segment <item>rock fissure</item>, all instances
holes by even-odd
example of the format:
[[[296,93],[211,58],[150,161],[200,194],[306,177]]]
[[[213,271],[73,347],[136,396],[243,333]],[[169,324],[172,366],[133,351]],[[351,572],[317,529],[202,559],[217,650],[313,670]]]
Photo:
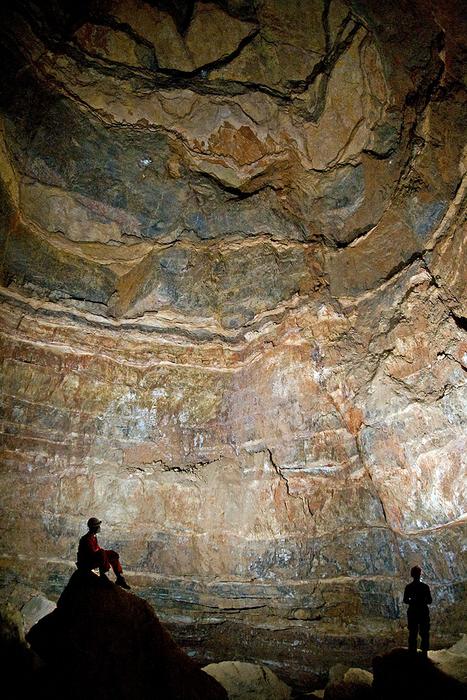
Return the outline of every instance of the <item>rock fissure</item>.
[[[23,0],[1,7],[0,167],[1,433],[2,550],[0,604],[22,604],[33,595],[55,598],[73,569],[77,542],[91,514],[102,520],[101,543],[118,551],[133,588],[159,610],[198,660],[236,658],[240,652],[272,664],[301,688],[336,663],[367,663],[379,650],[405,642],[401,593],[411,566],[421,564],[433,593],[433,640],[442,646],[462,629],[462,538],[465,527],[465,296],[465,19],[457,2],[378,3],[358,0],[163,2],[124,0],[79,4]]]
[[[450,316],[456,325],[460,330],[467,331],[467,318],[460,316],[457,315],[451,311]]]
[[[345,39],[340,42],[340,36],[327,54],[316,65],[308,76],[303,81],[292,81],[289,83],[291,92],[293,95],[305,93],[316,80],[318,76],[323,75],[323,80],[319,90],[319,95],[317,100],[317,104],[313,112],[301,112],[310,122],[317,122],[324,111],[327,85],[331,73],[336,63],[349,48],[358,32],[363,27],[355,21],[352,28]]]

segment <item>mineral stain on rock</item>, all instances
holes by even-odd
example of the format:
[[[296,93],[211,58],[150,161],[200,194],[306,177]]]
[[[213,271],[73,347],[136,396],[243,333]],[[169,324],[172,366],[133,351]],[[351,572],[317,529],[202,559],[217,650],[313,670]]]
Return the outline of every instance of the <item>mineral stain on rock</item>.
[[[57,598],[73,569],[76,539],[90,510],[109,522],[109,538],[127,562],[139,593],[153,603],[175,636],[197,661],[260,660],[298,688],[323,677],[333,663],[348,661],[368,667],[373,655],[405,640],[400,602],[407,569],[421,563],[433,592],[433,643],[445,646],[460,631],[464,590],[460,545],[465,525],[465,369],[466,365],[465,180],[465,18],[460,4],[450,0],[383,3],[355,0],[177,2],[130,0],[65,3],[26,0],[2,5],[0,27],[0,255],[1,441],[1,605],[10,600],[20,609],[31,597]]]

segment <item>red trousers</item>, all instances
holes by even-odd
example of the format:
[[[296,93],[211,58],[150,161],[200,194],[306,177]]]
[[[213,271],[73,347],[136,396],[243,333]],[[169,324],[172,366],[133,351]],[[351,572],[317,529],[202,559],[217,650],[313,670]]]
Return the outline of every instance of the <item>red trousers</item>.
[[[101,572],[106,572],[110,570],[111,567],[114,572],[116,576],[122,574],[122,567],[119,558],[119,554],[113,550],[100,549],[96,554],[96,558],[98,561],[98,565]]]
[[[81,569],[93,569],[98,567],[100,571],[104,573],[109,571],[111,567],[116,575],[121,575],[123,570],[119,558],[119,554],[113,550],[100,549],[95,552],[88,553],[85,561],[81,560],[78,565]]]

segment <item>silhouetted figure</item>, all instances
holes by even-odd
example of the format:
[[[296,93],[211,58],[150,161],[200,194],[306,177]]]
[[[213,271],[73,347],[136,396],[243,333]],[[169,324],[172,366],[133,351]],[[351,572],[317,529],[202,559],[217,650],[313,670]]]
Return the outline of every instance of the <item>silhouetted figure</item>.
[[[431,593],[428,585],[420,581],[421,575],[421,570],[419,566],[414,566],[410,571],[413,581],[405,587],[403,602],[408,605],[407,615],[409,635],[408,642],[408,647],[410,652],[415,654],[417,650],[418,635],[420,632],[422,653],[426,658],[429,647],[429,640],[430,618],[428,605],[432,603]]]
[[[88,532],[80,539],[79,543],[76,563],[79,570],[88,571],[98,567],[101,577],[106,577],[106,573],[112,568],[116,576],[116,584],[126,589],[130,589],[123,575],[123,570],[119,558],[119,554],[112,550],[106,550],[100,547],[97,540],[97,534],[100,530],[101,521],[92,516],[87,522]]]

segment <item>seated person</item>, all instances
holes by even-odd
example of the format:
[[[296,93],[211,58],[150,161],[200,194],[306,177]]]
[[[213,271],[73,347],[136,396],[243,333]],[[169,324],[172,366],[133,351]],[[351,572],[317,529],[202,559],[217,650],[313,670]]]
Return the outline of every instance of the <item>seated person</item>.
[[[106,550],[100,547],[97,540],[97,534],[100,530],[101,521],[94,517],[90,517],[87,523],[88,532],[82,536],[79,542],[77,558],[77,566],[79,570],[91,570],[98,567],[100,572],[100,576],[106,578],[106,573],[112,568],[116,576],[116,584],[126,589],[131,589],[125,580],[118,553],[112,550]]]

